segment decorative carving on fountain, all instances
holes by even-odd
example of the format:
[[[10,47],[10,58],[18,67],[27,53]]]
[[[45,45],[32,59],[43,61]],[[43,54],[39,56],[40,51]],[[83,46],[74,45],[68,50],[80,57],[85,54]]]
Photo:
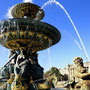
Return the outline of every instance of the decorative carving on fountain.
[[[33,19],[38,18],[39,20],[43,19],[44,15],[44,11],[38,6],[32,3],[21,3],[16,5],[15,4],[14,8],[13,8],[11,13],[14,18],[28,18]]]

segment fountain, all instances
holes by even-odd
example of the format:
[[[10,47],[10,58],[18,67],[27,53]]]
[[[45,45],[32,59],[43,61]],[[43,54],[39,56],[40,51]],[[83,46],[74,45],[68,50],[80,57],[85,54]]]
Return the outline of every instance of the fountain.
[[[61,35],[59,31],[54,27],[53,26],[48,24],[41,21],[39,20],[42,20],[44,16],[44,11],[38,6],[32,3],[27,2],[25,3],[21,3],[16,5],[12,8],[11,13],[13,17],[12,19],[4,20],[0,22],[0,44],[5,47],[9,49],[10,49],[10,53],[8,62],[6,64],[0,71],[0,90],[31,90],[38,89],[42,90],[44,89],[48,90],[53,86],[53,82],[52,84],[51,80],[44,80],[43,77],[43,68],[39,65],[38,60],[38,55],[37,53],[38,51],[46,49],[54,45],[60,41],[61,37]]]

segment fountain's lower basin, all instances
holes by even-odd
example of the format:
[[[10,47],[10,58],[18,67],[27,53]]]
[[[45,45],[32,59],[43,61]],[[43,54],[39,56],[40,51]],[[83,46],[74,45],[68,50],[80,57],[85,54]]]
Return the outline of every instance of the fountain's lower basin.
[[[23,19],[13,19],[5,20],[0,22],[0,44],[6,47],[6,48],[18,50],[16,49],[21,48],[29,48],[34,52],[42,50],[47,48],[55,44],[60,40],[61,36],[60,32],[54,27],[46,23],[42,22],[38,20],[36,20],[21,18]]]

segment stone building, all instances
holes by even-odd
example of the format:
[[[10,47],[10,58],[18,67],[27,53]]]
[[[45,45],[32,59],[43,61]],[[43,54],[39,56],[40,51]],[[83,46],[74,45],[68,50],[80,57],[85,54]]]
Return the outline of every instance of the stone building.
[[[64,69],[59,68],[59,70],[62,75],[67,74],[68,76],[68,68],[64,68]]]
[[[90,62],[86,62],[85,64],[84,62],[84,67],[86,68],[89,73],[90,73]]]
[[[69,63],[67,67],[63,69],[59,68],[60,73],[64,75],[65,74],[69,75],[68,76],[68,79],[71,80],[72,80],[75,74],[75,68],[77,68],[73,63],[72,65],[70,64]],[[90,62],[86,62],[85,64],[84,62],[84,67],[88,70],[86,71],[90,73]]]

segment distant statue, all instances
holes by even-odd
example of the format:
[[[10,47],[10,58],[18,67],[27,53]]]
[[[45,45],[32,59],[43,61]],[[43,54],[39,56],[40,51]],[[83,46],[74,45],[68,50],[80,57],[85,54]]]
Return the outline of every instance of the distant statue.
[[[75,78],[78,78],[78,82],[75,86],[75,88],[79,88],[81,90],[90,90],[90,72],[89,74],[83,64],[83,59],[80,57],[75,57],[74,60],[74,64],[76,65],[75,74]]]

